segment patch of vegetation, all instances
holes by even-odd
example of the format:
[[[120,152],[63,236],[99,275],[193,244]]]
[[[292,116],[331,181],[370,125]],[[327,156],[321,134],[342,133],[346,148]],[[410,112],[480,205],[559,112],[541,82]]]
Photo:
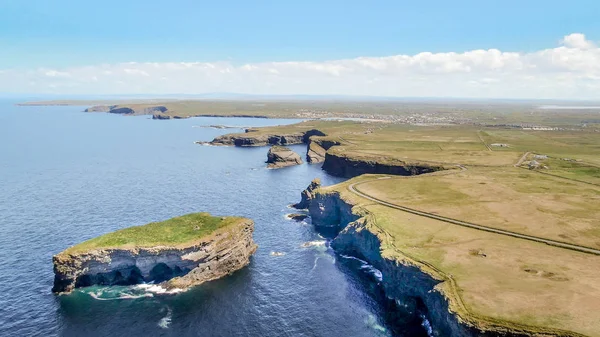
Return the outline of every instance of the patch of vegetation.
[[[140,226],[130,227],[100,236],[71,247],[64,252],[67,253],[75,253],[87,251],[94,249],[119,248],[147,247],[158,246],[175,246],[195,241],[210,235],[217,230],[223,228],[240,223],[245,218],[233,217],[222,217],[212,216],[208,213],[193,213],[159,222],[155,222]]]

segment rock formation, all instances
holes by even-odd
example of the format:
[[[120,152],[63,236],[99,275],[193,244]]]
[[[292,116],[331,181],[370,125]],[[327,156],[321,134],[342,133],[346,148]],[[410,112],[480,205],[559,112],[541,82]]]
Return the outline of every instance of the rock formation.
[[[103,105],[99,106],[93,106],[84,110],[84,112],[108,112],[112,109],[116,107],[116,105]]]
[[[225,276],[247,265],[250,257],[255,251],[257,247],[252,238],[254,224],[250,219],[242,219],[225,227],[220,228],[208,235],[183,244],[169,245],[159,245],[151,247],[129,247],[103,248],[72,251],[68,249],[53,257],[55,278],[53,292],[68,293],[75,288],[96,285],[127,285],[148,282],[154,282],[167,289],[184,289]]]
[[[241,147],[260,146],[275,145],[281,145],[308,144],[310,137],[315,136],[324,136],[325,134],[318,130],[314,129],[301,132],[296,132],[280,134],[268,134],[260,132],[256,129],[249,128],[243,133],[228,134],[217,137],[208,144],[213,145],[236,146]]]
[[[299,222],[304,220],[309,217],[308,216],[307,214],[301,214],[296,213],[292,214],[288,214],[287,217],[292,220]]]
[[[267,167],[274,169],[290,166],[302,164],[302,159],[297,153],[286,147],[280,146],[274,146],[269,149],[267,156],[267,160],[266,163],[268,163]]]
[[[230,146],[230,145],[242,147],[275,145],[286,145],[303,144],[303,133],[295,133],[282,135],[274,134],[251,134],[254,132],[250,129],[244,134],[229,134],[217,137],[209,143],[212,145],[223,145]]]
[[[326,139],[325,138],[316,136],[317,137],[310,137],[309,139],[307,153],[307,161],[312,164],[316,163],[320,163],[325,161],[326,153],[331,147],[341,144],[339,142]]]
[[[441,165],[433,165],[422,163],[410,163],[395,159],[389,159],[385,161],[380,158],[359,158],[339,153],[335,153],[328,151],[325,156],[325,160],[323,166],[323,170],[332,175],[340,177],[352,178],[364,174],[387,174],[407,176],[416,175],[438,171],[446,169]]]
[[[291,206],[297,209],[306,209],[308,208],[313,197],[313,192],[321,186],[320,178],[316,178],[312,180],[310,184],[306,189],[301,192],[301,201],[298,203]]]
[[[153,114],[152,119],[159,120],[164,120],[171,119],[171,117],[170,115],[158,114]]]
[[[166,113],[168,111],[167,107],[163,106],[144,106],[134,105],[130,106],[110,105],[100,105],[91,107],[84,110],[86,112],[106,112],[115,114],[128,115],[138,115],[153,114],[153,119],[169,119],[167,118],[154,118],[154,116],[158,116],[162,113]]]

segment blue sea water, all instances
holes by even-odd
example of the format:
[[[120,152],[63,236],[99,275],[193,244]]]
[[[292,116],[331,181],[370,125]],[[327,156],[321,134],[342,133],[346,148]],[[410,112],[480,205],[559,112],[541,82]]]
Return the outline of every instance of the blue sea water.
[[[426,332],[419,324],[396,326],[381,301],[376,270],[335,255],[309,223],[286,220],[285,215],[293,212],[288,205],[299,200],[299,192],[318,176],[326,185],[341,181],[324,173],[318,165],[303,165],[277,170],[266,170],[264,162],[268,148],[242,148],[201,146],[193,143],[237,130],[200,127],[211,125],[261,126],[291,123],[296,121],[243,118],[199,118],[163,121],[151,120],[148,116],[126,117],[101,113],[82,113],[82,107],[21,107],[7,100],[0,102],[0,336],[383,336],[394,335],[425,336]],[[259,247],[249,266],[228,277],[199,286],[185,293],[170,295],[156,293],[150,286],[112,287],[90,287],[62,297],[52,294],[52,256],[73,244],[118,229],[198,211],[207,211],[217,215],[237,215],[252,218],[256,224],[254,238]],[[294,146],[304,156],[305,146]],[[273,256],[271,252],[283,252],[283,256]]]

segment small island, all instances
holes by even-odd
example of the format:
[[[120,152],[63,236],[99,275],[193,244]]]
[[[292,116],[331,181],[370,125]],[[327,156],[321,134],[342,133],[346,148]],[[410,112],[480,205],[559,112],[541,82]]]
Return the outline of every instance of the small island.
[[[268,152],[267,157],[267,167],[273,169],[281,168],[289,166],[299,165],[303,163],[301,157],[295,152],[287,147],[281,146],[276,146],[271,147]]]
[[[250,256],[258,249],[252,238],[254,224],[252,220],[239,217],[222,217],[212,216],[208,213],[193,213],[160,222],[126,228],[92,239],[71,247],[53,257],[55,278],[53,292],[58,293],[67,293],[76,288],[97,285],[129,285],[150,282],[156,283],[167,289],[184,289],[231,274],[249,264]]]

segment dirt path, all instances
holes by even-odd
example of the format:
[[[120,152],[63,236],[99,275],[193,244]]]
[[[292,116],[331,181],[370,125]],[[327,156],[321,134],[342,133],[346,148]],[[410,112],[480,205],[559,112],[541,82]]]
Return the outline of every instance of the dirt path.
[[[378,178],[370,180],[354,183],[348,186],[349,191],[361,197],[382,205],[413,214],[469,228],[493,233],[541,243],[557,247],[594,255],[600,255],[600,250],[559,241],[534,236],[485,226],[446,217],[406,207],[385,201],[362,192],[356,188],[359,185],[382,179],[383,178]],[[528,153],[526,153],[521,159],[525,158]],[[385,178],[388,179],[399,179],[397,178]]]
[[[493,151],[490,146],[486,143],[480,133],[482,131],[477,131],[477,134],[480,140],[483,144],[488,150],[489,151]]]
[[[518,167],[521,166],[521,165],[525,160],[530,153],[531,155],[531,152],[526,152],[517,162],[514,166],[514,167]]]

